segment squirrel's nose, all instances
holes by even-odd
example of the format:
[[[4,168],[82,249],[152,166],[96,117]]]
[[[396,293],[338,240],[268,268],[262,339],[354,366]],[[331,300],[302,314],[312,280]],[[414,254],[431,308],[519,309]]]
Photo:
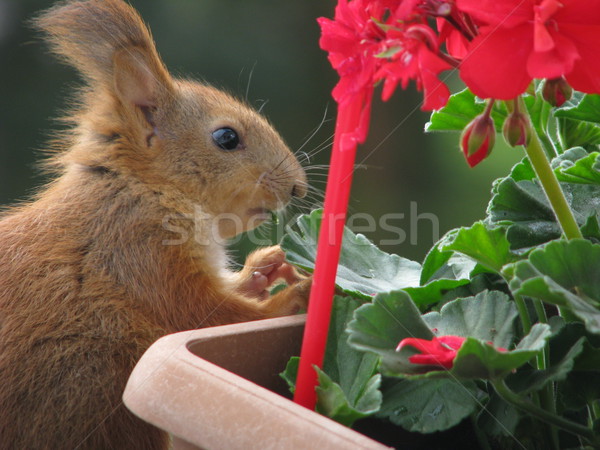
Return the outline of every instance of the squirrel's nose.
[[[306,182],[297,180],[293,187],[291,193],[292,197],[302,198],[306,196],[307,191],[307,187]]]

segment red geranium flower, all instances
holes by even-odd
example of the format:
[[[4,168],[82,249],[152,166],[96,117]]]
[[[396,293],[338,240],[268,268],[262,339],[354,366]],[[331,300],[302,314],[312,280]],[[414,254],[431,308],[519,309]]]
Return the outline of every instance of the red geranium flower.
[[[365,0],[340,0],[336,8],[334,20],[323,18],[317,19],[322,31],[320,46],[324,51],[330,52],[328,56],[333,68],[339,73],[340,80],[334,89],[332,95],[339,105],[340,114],[344,109],[348,113],[352,110],[351,115],[347,117],[345,129],[340,131],[346,138],[359,142],[363,142],[367,136],[373,87],[373,79],[379,61],[374,56],[380,52],[380,43],[385,37],[385,33],[373,22],[372,18],[383,16],[384,9],[381,5]]]
[[[600,0],[456,0],[457,9],[471,15],[478,23],[485,24],[479,28],[479,34],[470,43],[468,53],[460,67],[461,78],[474,93],[482,98],[511,99],[524,92],[534,78],[557,78],[563,75],[575,89],[589,93],[600,93],[600,58],[596,55],[600,46]]]
[[[450,94],[448,88],[437,78],[440,72],[452,68],[449,64],[437,55],[439,48],[437,36],[426,24],[425,20],[417,10],[409,22],[398,15],[400,0],[339,0],[333,20],[325,18],[318,19],[322,32],[320,47],[329,53],[329,60],[341,78],[332,93],[339,106],[339,111],[346,115],[344,129],[339,130],[344,142],[364,142],[367,134],[374,85],[377,81],[386,80],[382,96],[386,100],[390,97],[399,82],[404,89],[410,80],[415,80],[418,89],[425,91],[422,109],[429,110],[440,108],[445,105]]]
[[[447,369],[451,369],[458,350],[467,338],[449,335],[447,336],[434,337],[430,340],[415,338],[407,338],[402,340],[397,347],[396,352],[407,346],[412,346],[421,352],[421,354],[416,354],[409,357],[409,362],[416,364],[439,366]]]
[[[447,103],[450,93],[448,87],[438,79],[439,73],[452,68],[449,63],[437,56],[437,37],[434,31],[425,24],[414,24],[408,26],[405,31],[398,29],[390,29],[387,34],[386,46],[392,49],[398,49],[382,66],[375,75],[375,80],[385,80],[382,96],[384,102],[390,98],[399,82],[404,90],[411,79],[416,81],[417,90],[423,91],[424,97],[421,109],[426,110],[440,109]]]

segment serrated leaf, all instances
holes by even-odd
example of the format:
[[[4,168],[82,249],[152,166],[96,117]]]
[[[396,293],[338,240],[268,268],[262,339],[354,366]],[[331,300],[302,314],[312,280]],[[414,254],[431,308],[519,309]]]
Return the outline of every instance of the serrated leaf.
[[[600,184],[600,165],[597,152],[590,153],[582,147],[575,147],[567,150],[551,161],[552,168],[553,168],[558,180],[563,182],[593,184]],[[535,179],[536,175],[528,159],[524,159],[512,167],[509,177],[516,181],[526,180],[530,181]]]
[[[429,121],[425,126],[425,132],[442,131],[462,131],[475,117],[483,112],[485,108],[485,103],[477,101],[473,93],[466,89],[451,96],[445,106],[441,109],[432,113]],[[507,115],[506,109],[503,104],[496,103],[492,116],[497,130],[501,130],[503,122]]]
[[[545,247],[531,252],[527,260],[516,263],[505,268],[504,273],[509,282],[509,287],[515,294],[533,297],[552,304],[565,308],[584,322],[589,330],[594,333],[600,333],[600,274],[600,246],[585,240],[575,239],[568,241],[557,241],[549,243]]]
[[[477,426],[490,436],[509,436],[513,437],[515,432],[516,427],[520,419],[520,412],[513,406],[505,401],[494,392],[493,392],[489,400],[479,414],[477,420]]]
[[[561,402],[566,409],[576,411],[586,407],[591,403],[600,399],[600,373],[593,373],[575,372],[568,375],[567,381],[559,384],[560,388],[559,394]]]
[[[564,118],[558,119],[559,131],[564,148],[570,148],[580,146],[588,148],[597,148],[597,145],[600,144],[600,127],[592,123]]]
[[[543,370],[533,370],[519,373],[509,383],[512,389],[516,391],[521,395],[527,394],[531,392],[538,391],[546,386],[548,383],[561,381],[565,379],[572,370],[576,359],[582,351],[585,338],[580,338],[569,350],[560,361]]]
[[[397,291],[385,294],[379,294],[371,304],[366,304],[357,309],[353,319],[347,327],[350,334],[349,344],[358,350],[372,352],[381,357],[381,369],[386,372],[403,373],[416,373],[423,372],[423,368],[410,363],[400,353],[395,351],[397,345],[404,338],[413,337],[431,339],[434,335],[422,319],[418,309],[414,303],[404,291]]]
[[[297,378],[300,357],[294,356],[289,359],[283,372],[278,375],[287,383],[290,392],[295,393],[295,386]]]
[[[553,212],[543,191],[537,182],[529,181],[520,181],[516,182],[510,178],[506,178],[495,184],[494,195],[488,207],[488,221],[492,224],[508,225],[507,237],[513,249],[518,248],[531,247],[560,237],[560,229],[555,220]],[[585,224],[589,217],[600,215],[600,185],[567,183],[561,183],[561,187],[579,225]]]
[[[452,301],[443,306],[440,312],[431,312],[424,315],[423,320],[433,330],[437,330],[436,334],[440,336],[446,335],[469,336],[488,342],[492,342],[495,347],[509,348],[514,338],[514,321],[518,314],[515,305],[506,294],[498,291],[485,291],[473,297],[465,298]]]
[[[557,174],[557,178],[561,181],[573,183],[590,184],[600,185],[600,168],[598,162],[599,152],[588,153],[581,146],[567,151],[562,156],[568,158],[558,158],[552,162]]]
[[[424,286],[404,289],[418,306],[423,309],[439,302],[443,299],[446,293],[462,286],[468,285],[471,281],[469,278],[457,279],[459,280],[447,279],[441,279],[432,281]]]
[[[526,157],[521,160],[521,161],[514,165],[508,177],[516,181],[529,180],[527,181],[534,180],[536,177],[535,172],[528,158]],[[502,181],[502,179],[495,181],[498,183]],[[493,192],[496,192],[495,188]]]
[[[510,244],[506,237],[506,230],[502,228],[497,228],[489,229],[481,222],[476,222],[472,227],[459,229],[456,234],[448,236],[447,240],[442,245],[441,251],[452,251],[461,253],[468,256],[487,268],[498,273],[505,264],[511,263],[521,258],[510,250]]]
[[[543,350],[547,340],[551,334],[550,327],[546,324],[537,323],[531,328],[530,332],[518,345],[514,350],[505,352],[499,350],[488,344],[472,338],[467,338],[458,352],[454,361],[454,365],[450,372],[455,376],[465,379],[496,379],[504,377],[527,362]]]
[[[596,94],[586,94],[576,93],[571,100],[561,107],[556,109],[554,113],[555,117],[562,117],[577,120],[585,121],[600,124],[600,96]]]
[[[475,269],[476,263],[471,259],[449,251],[444,252],[439,249],[441,243],[445,241],[446,235],[438,244],[434,245],[427,255],[423,263],[420,281],[421,286],[404,289],[418,306],[422,308],[441,301],[444,297],[446,293],[459,287],[471,283],[471,272]]]
[[[334,299],[324,361],[323,370],[316,368],[318,375],[319,385],[317,389],[317,411],[345,425],[350,426],[357,420],[371,415],[379,409],[382,400],[379,388],[381,381],[381,377],[377,372],[379,361],[378,356],[372,353],[362,352],[350,347],[347,342],[348,336],[346,332],[346,328],[351,319],[356,308],[360,306],[361,302],[353,298],[336,296]],[[295,386],[299,363],[299,357],[293,357],[289,361],[284,372],[280,375],[288,384],[293,393]]]
[[[446,430],[456,425],[476,410],[481,399],[481,391],[478,390],[473,382],[462,382],[452,379],[428,379],[424,380],[398,380],[383,387],[384,402],[376,416],[388,419],[393,423],[409,431],[423,433],[429,433]]]
[[[348,334],[346,330],[348,324],[353,318],[354,312],[362,303],[354,298],[336,296],[334,299],[323,368],[323,370],[333,381],[339,385],[351,406],[357,409],[362,397],[365,393],[366,387],[377,370],[379,359],[375,354],[358,351],[348,345]]]
[[[514,350],[506,352],[500,351],[486,341],[509,342],[513,337],[509,326],[499,324],[502,319],[512,324],[515,314],[512,306],[506,305],[506,297],[496,293],[486,293],[473,299],[455,299],[455,306],[450,306],[448,314],[434,315],[421,319],[415,306],[407,297],[400,295],[396,298],[378,296],[374,304],[364,305],[355,312],[355,319],[349,324],[350,344],[359,349],[376,353],[382,358],[381,370],[386,375],[413,378],[438,378],[455,377],[466,379],[502,377],[524,364],[542,349],[550,333],[550,327],[545,324],[536,324],[531,331]],[[448,371],[409,362],[409,357],[418,351],[407,345],[399,352],[394,351],[397,345],[403,338],[412,337],[430,340],[433,336],[431,330],[424,324],[429,322],[435,324],[439,335],[451,330],[462,331],[484,337],[485,341],[468,336],[458,352],[452,369]],[[461,309],[468,318],[461,321],[458,325],[454,323]],[[475,319],[478,313],[482,315],[482,322]]]
[[[585,224],[580,228],[583,236],[589,239],[592,239],[595,243],[600,242],[600,224],[597,215],[593,215],[587,218]]]
[[[331,380],[322,370],[315,368],[317,370],[319,385],[316,389],[317,395],[317,411],[344,425],[351,426],[357,420],[373,414],[379,410],[382,399],[381,392],[377,389],[381,383],[381,375],[377,374],[372,376],[365,387],[363,395],[358,399],[358,403],[353,407],[349,402],[345,393],[339,385]]]
[[[380,250],[363,235],[355,234],[349,229],[344,228],[343,241],[337,273],[336,284],[343,290],[351,295],[367,299],[378,293],[388,292],[406,287],[419,286],[421,267],[419,263],[394,255],[388,254]],[[320,224],[323,210],[315,210],[309,215],[304,215],[298,218],[297,223],[298,230],[288,229],[281,243],[281,247],[286,253],[286,257],[289,262],[308,271],[314,270]]]

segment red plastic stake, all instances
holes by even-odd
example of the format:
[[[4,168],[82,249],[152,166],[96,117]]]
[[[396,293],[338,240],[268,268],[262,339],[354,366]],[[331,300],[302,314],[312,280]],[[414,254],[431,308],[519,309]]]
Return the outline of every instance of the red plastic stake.
[[[362,106],[361,102],[354,102],[350,107],[339,108],[329,172],[325,195],[324,209],[318,243],[312,289],[310,296],[294,399],[295,402],[310,409],[315,409],[316,399],[317,374],[313,366],[322,367],[328,333],[335,282],[351,185],[357,142],[345,133],[355,131]]]

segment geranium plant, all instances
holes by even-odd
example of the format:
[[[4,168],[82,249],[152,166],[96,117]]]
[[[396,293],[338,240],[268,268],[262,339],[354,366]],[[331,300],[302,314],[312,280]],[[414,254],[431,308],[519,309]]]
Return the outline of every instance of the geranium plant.
[[[489,155],[499,134],[511,146],[524,148],[524,157],[506,177],[496,180],[485,218],[475,224],[448,232],[429,252],[422,264],[382,252],[365,238],[345,228],[336,281],[337,289],[323,367],[317,369],[317,410],[347,425],[372,415],[411,431],[429,433],[450,428],[470,417],[481,448],[573,448],[600,447],[600,152],[600,0],[339,0],[334,19],[321,19],[321,44],[341,78],[333,93],[339,107],[336,135],[345,147],[365,141],[374,89],[381,83],[383,100],[391,97],[398,84],[405,89],[411,80],[424,95],[423,109],[433,111],[425,131],[454,131],[462,133],[457,142],[472,168]],[[314,270],[322,210],[299,218],[296,229],[289,229],[282,242],[289,261],[306,272]],[[457,70],[467,88],[453,95],[443,81],[444,71]],[[298,360],[291,360],[284,375],[293,387]]]

